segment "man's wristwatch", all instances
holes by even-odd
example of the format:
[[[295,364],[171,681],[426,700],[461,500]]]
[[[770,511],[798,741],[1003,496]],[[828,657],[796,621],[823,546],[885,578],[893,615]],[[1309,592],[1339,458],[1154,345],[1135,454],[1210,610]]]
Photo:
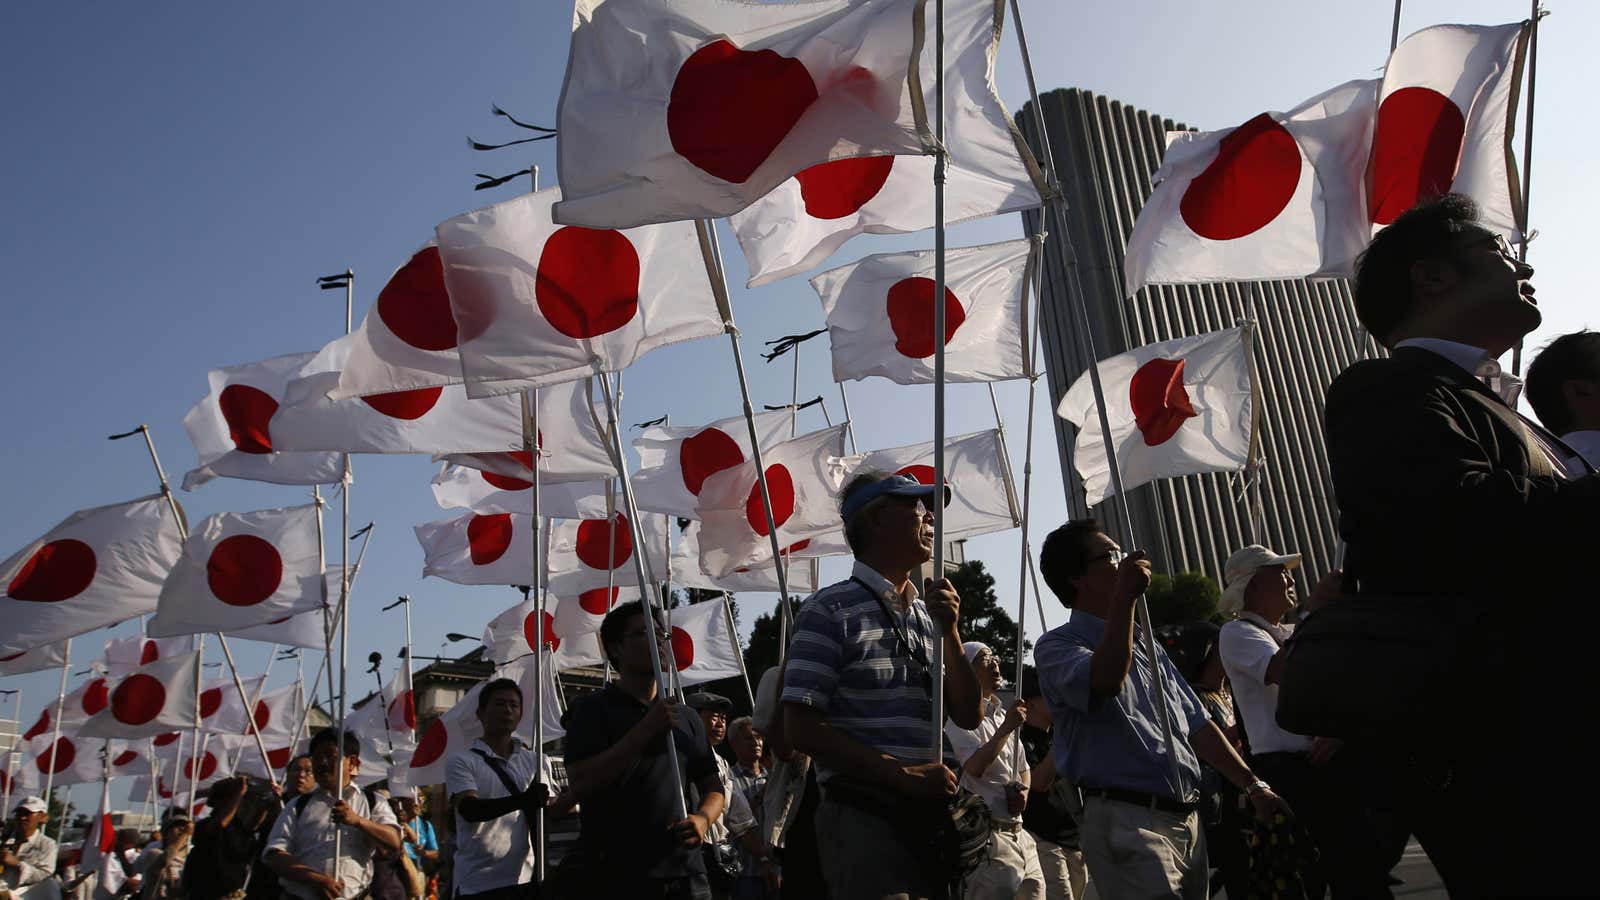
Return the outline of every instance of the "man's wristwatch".
[[[1270,790],[1270,785],[1266,782],[1256,777],[1245,789],[1245,795],[1247,798],[1261,792]]]

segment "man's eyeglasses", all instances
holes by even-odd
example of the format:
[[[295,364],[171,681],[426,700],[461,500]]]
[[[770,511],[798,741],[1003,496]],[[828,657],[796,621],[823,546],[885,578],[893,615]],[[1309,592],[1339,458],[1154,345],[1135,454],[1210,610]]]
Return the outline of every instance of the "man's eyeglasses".
[[[1113,567],[1118,567],[1127,556],[1121,549],[1113,549],[1092,558],[1088,561],[1092,563],[1102,560],[1109,560]]]

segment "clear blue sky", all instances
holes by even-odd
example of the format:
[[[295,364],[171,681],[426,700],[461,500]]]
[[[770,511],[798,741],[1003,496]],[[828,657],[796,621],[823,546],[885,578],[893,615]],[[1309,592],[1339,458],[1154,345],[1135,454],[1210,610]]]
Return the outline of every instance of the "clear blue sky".
[[[155,482],[142,446],[104,437],[148,422],[173,481],[195,462],[180,419],[204,391],[207,369],[316,348],[342,331],[342,294],[315,290],[315,276],[354,268],[358,320],[390,272],[448,216],[507,197],[526,183],[475,194],[473,172],[505,173],[535,161],[555,180],[555,149],[549,142],[486,154],[469,150],[466,135],[490,142],[523,136],[488,113],[492,100],[524,119],[552,125],[567,51],[568,2],[172,4],[18,2],[0,4],[0,89],[6,118],[0,169],[0,261],[6,318],[0,362],[4,518],[0,523],[0,556],[8,555],[74,510],[152,492]],[[1067,3],[1024,0],[1040,88],[1081,86],[1204,128],[1229,127],[1265,109],[1283,109],[1342,81],[1378,72],[1387,54],[1390,0]],[[1598,320],[1590,293],[1591,225],[1592,89],[1600,77],[1591,37],[1600,32],[1600,10],[1588,3],[1556,3],[1541,32],[1532,221],[1542,234],[1529,251],[1547,321],[1531,345]],[[422,559],[410,527],[442,516],[427,488],[434,466],[423,457],[356,457],[353,522],[379,524],[354,600],[351,659],[382,651],[388,676],[404,637],[401,616],[377,610],[403,592],[415,597],[416,652],[438,654],[445,631],[472,632],[518,597],[509,589],[459,587],[419,576]],[[624,376],[624,420],[706,421],[736,413],[738,397],[725,338],[657,351]],[[820,304],[802,278],[746,292],[742,259],[725,227],[723,241],[757,404],[788,402],[788,360],[768,367],[755,355],[762,340],[821,327]],[[931,437],[931,390],[878,381],[851,385],[862,449],[913,443]],[[305,491],[221,479],[182,497],[192,521],[215,512],[305,503]],[[1508,0],[1408,0],[1401,34],[1438,22],[1499,23],[1526,17],[1528,5]],[[1035,534],[1060,522],[1065,510],[1053,432],[1043,422],[1036,435]],[[1016,598],[1018,537],[1012,532],[970,541],[968,555],[989,562],[1005,598]],[[951,434],[993,425],[984,387],[958,384],[949,389]],[[803,348],[800,397],[822,395],[840,412],[823,344]],[[1014,112],[1027,98],[1011,30],[997,68],[1002,96]],[[1026,387],[1008,382],[998,386],[1020,476]],[[1020,220],[1010,217],[951,229],[952,247],[1018,236]],[[932,246],[927,234],[903,239],[857,239],[829,264],[884,250]],[[24,689],[28,714],[56,690],[54,672],[5,680]],[[241,667],[259,671],[269,648],[238,641]],[[97,656],[105,631],[79,640],[74,663]],[[744,626],[774,598],[744,596]],[[1040,392],[1038,415],[1049,416],[1053,400]],[[371,687],[357,669],[352,686]]]

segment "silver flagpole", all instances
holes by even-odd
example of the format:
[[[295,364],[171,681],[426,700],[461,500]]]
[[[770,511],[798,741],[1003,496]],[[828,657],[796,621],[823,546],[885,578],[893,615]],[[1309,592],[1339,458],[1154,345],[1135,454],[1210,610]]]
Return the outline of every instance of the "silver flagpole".
[[[853,420],[850,409],[845,384],[841,381],[838,385],[841,396],[844,417],[852,454],[859,452],[853,429]]]
[[[1528,82],[1523,161],[1521,225],[1522,237],[1518,247],[1518,262],[1526,262],[1531,221],[1529,217],[1531,208],[1531,173],[1538,34],[1539,22],[1545,13],[1541,11],[1539,0],[1531,0],[1532,7],[1530,15],[1528,46]],[[1523,339],[1519,339],[1513,350],[1513,375],[1520,375],[1522,366]]]
[[[15,758],[18,752],[17,745],[21,738],[22,733],[23,697],[22,690],[19,688],[11,693],[14,698],[15,718],[17,725],[17,729],[6,755],[5,774],[3,789],[3,799],[0,799],[0,810],[9,810],[15,773],[14,768]]]
[[[265,690],[266,682],[279,651],[279,644],[274,643],[261,677],[262,679],[249,703],[246,714],[250,729],[255,731],[254,716],[254,710]],[[230,775],[236,771],[244,753],[244,748],[240,747],[235,753],[229,767]],[[268,759],[267,777],[271,779],[271,765]]]
[[[1031,561],[1029,538],[1031,504],[1032,446],[1034,429],[1038,372],[1037,363],[1042,308],[1043,282],[1041,260],[1044,247],[1044,236],[1036,233],[1033,237],[1031,270],[1027,283],[1033,294],[1031,340],[1027,356],[1028,385],[1022,493],[1022,516],[1020,542],[1018,628],[1016,683],[1020,695],[1021,683],[1025,661],[1024,648],[1028,569]],[[1039,626],[1042,633],[1046,627],[1041,602]],[[1025,302],[1024,311],[1030,310]]]
[[[57,764],[56,754],[59,746],[61,718],[63,713],[67,679],[70,665],[71,649],[71,637],[66,640],[55,713],[52,722],[53,727],[51,749],[51,764],[46,774],[45,795],[47,810],[46,827],[49,823],[48,816],[49,803],[53,789],[53,780]]]
[[[729,592],[722,590],[722,600],[725,619],[729,632],[736,660],[753,710],[756,701],[739,642],[735,623],[731,611],[731,603]]]
[[[546,658],[545,611],[545,592],[541,589],[542,571],[540,480],[540,457],[538,413],[538,391],[534,387],[521,393],[522,426],[524,449],[530,454],[532,503],[532,589],[535,599],[537,644],[534,648],[534,718],[531,736],[536,757],[535,780],[543,778],[545,759],[543,739],[543,681]],[[546,834],[544,808],[540,807],[534,814],[536,881],[542,884],[545,878],[545,860]],[[537,166],[532,173],[537,188]]]
[[[934,173],[935,220],[934,355],[934,470],[935,499],[932,572],[935,585],[944,577],[944,510],[942,489],[945,484],[945,340],[946,336],[944,187],[946,175],[947,153],[944,143],[944,1],[936,0],[935,69],[936,118],[935,129],[937,143]],[[938,762],[942,758],[945,712],[943,665],[944,637],[942,629],[936,627],[933,634],[931,744],[931,761]]]
[[[326,656],[330,661],[332,656],[333,636],[336,632],[337,611],[341,606],[329,603],[326,573],[326,557],[323,512],[325,502],[320,493],[320,486],[314,485],[312,494],[316,510],[316,518],[318,537],[318,561],[320,588],[323,601],[324,641],[323,648]],[[326,665],[328,698],[330,702],[335,693],[334,674],[331,665]]]

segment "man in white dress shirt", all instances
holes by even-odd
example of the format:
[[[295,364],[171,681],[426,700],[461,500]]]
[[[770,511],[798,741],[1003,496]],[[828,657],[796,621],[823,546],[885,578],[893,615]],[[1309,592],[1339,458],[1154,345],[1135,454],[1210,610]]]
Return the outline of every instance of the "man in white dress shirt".
[[[1526,394],[1541,422],[1577,455],[1566,460],[1569,474],[1578,478],[1600,467],[1600,332],[1583,330],[1558,337],[1543,349],[1527,369]]]
[[[47,805],[41,797],[27,795],[18,805],[15,812],[15,822],[10,841],[0,849],[0,892],[18,896],[28,893],[27,889],[54,876],[57,863],[58,844],[44,833],[44,825],[48,818]]]

